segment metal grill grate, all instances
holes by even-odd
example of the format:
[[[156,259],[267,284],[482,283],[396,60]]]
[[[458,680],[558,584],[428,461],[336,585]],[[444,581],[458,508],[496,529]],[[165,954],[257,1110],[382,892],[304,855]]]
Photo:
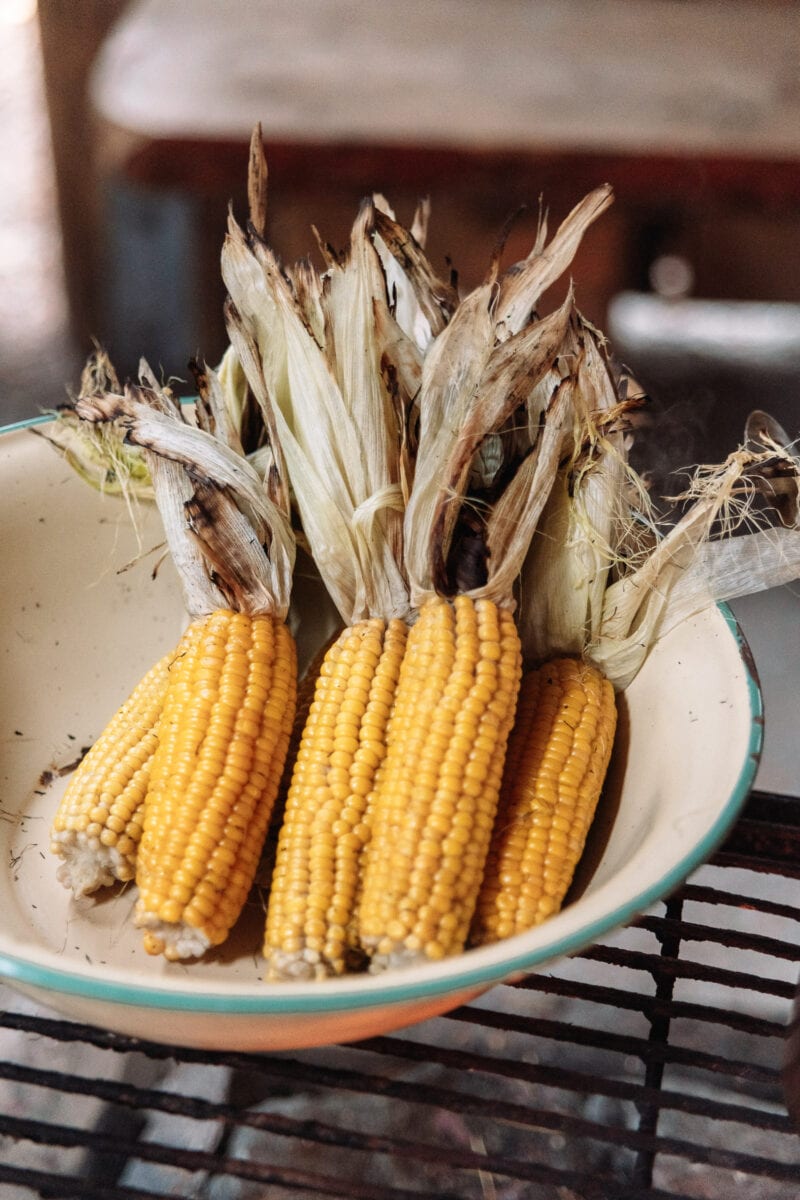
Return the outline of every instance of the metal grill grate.
[[[726,1199],[744,1189],[750,1200],[795,1200],[800,1179],[800,1140],[787,1115],[780,1074],[786,1028],[800,965],[800,908],[795,881],[800,877],[800,801],[756,793],[724,848],[673,897],[632,925],[546,973],[495,990],[468,1007],[397,1034],[346,1046],[267,1056],[174,1051],[47,1016],[21,1001],[0,1015],[0,1196],[132,1200],[173,1195],[225,1200],[330,1196],[356,1200],[643,1200]]]

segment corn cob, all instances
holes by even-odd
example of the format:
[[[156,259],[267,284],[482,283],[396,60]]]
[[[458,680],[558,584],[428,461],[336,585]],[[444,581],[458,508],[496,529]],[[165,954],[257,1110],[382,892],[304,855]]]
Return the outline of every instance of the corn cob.
[[[294,767],[281,829],[267,912],[264,943],[269,979],[323,977],[353,969],[361,960],[352,922],[359,896],[362,852],[371,835],[368,805],[376,771],[384,756],[387,725],[408,630],[403,621],[372,618],[347,628],[328,651],[322,665]]]
[[[510,741],[498,811],[470,936],[473,945],[493,942],[536,926],[559,910],[570,885],[594,815],[612,751],[617,715],[613,687],[597,668],[578,659],[560,657],[525,675]]]
[[[127,882],[134,878],[137,847],[142,833],[144,799],[150,778],[153,756],[158,742],[156,727],[162,709],[173,653],[166,655],[149,670],[81,761],[71,778],[54,817],[51,832],[51,852],[62,859],[57,878],[77,896],[83,896],[117,881]]]
[[[360,939],[371,955],[373,969],[422,956],[435,961],[461,948],[465,942],[492,830],[507,738],[512,724],[521,670],[519,640],[512,613],[490,601],[459,595],[452,602],[438,597],[425,603],[410,633],[387,737],[387,752],[374,798],[373,831],[366,858],[359,921]]]
[[[183,646],[172,667],[159,728],[159,746],[154,758],[136,870],[139,892],[135,922],[145,930],[144,942],[147,952],[173,958],[194,957],[224,940],[244,905],[255,874],[277,790],[293,718],[293,699],[296,685],[294,643],[280,618],[218,610],[194,623],[192,640]]]
[[[627,464],[626,413],[640,404],[641,396],[619,394],[601,345],[588,326],[577,317],[571,330],[571,372],[568,384],[576,431],[572,449],[559,470],[522,572],[522,588],[528,597],[521,629],[525,657],[544,664],[523,678],[518,713],[511,737],[497,820],[470,938],[477,945],[525,931],[559,912],[573,877],[600,797],[613,745],[617,716],[615,692],[624,688],[639,668],[660,626],[667,597],[674,603],[692,573],[687,568],[746,465],[736,456],[714,474],[713,485],[664,538],[660,536],[641,482]]]
[[[145,950],[173,959],[194,957],[224,940],[238,916],[252,885],[281,776],[294,712],[296,681],[296,648],[285,624],[295,544],[286,512],[268,498],[261,480],[235,449],[206,430],[188,425],[167,391],[160,390],[145,367],[142,386],[127,385],[122,395],[108,393],[81,397],[75,409],[82,421],[120,421],[132,443],[143,446],[173,559],[179,571],[192,623],[170,663],[144,807],[143,830],[136,861],[136,924],[143,929]]]

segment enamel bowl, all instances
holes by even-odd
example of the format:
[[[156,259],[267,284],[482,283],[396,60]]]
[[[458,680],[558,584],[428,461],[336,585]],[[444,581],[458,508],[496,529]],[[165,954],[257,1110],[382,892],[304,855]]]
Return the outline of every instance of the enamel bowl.
[[[499,983],[540,969],[625,923],[671,891],[715,849],[733,823],[752,783],[761,746],[761,695],[742,637],[726,609],[715,608],[679,627],[661,641],[621,700],[620,731],[602,806],[570,902],[559,915],[532,932],[448,960],[375,977],[355,976],[322,984],[266,985],[258,958],[264,907],[256,895],[227,945],[201,963],[171,964],[146,956],[130,920],[135,895],[132,887],[75,902],[56,879],[56,860],[49,854],[49,825],[71,767],[149,666],[175,643],[185,621],[179,588],[169,561],[162,561],[160,520],[150,504],[140,507],[138,541],[125,502],[87,487],[43,438],[44,424],[36,421],[0,432],[3,654],[0,672],[0,863],[0,976],[14,988],[68,1017],[163,1043],[224,1050],[290,1049],[369,1037],[448,1011]],[[312,591],[300,597],[299,645],[306,653],[324,629],[325,600]]]

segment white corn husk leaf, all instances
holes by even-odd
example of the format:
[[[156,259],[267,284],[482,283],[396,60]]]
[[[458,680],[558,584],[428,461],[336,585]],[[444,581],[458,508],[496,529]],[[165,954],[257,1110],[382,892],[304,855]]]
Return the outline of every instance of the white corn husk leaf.
[[[527,259],[505,274],[501,279],[496,309],[497,337],[502,340],[517,332],[527,324],[542,295],[569,267],[587,229],[613,203],[613,189],[607,184],[592,191],[575,206],[559,227],[549,244],[544,245],[546,226],[542,225],[540,233]]]
[[[303,260],[286,268],[285,272],[303,320],[311,335],[319,346],[324,349],[328,340],[326,331],[327,319],[325,310],[323,281],[319,274],[307,260]]]
[[[194,618],[224,606],[247,612],[269,612],[284,619],[288,611],[296,542],[287,516],[266,496],[261,479],[245,459],[209,432],[189,425],[169,393],[152,386],[154,379],[144,363],[142,373],[146,382],[140,386],[128,385],[122,394],[106,393],[81,396],[75,405],[77,414],[87,422],[116,421],[126,432],[126,437],[145,451],[170,551],[182,584],[187,611]]]
[[[602,668],[617,689],[624,688],[635,676],[655,640],[681,621],[714,603],[785,582],[797,576],[799,530],[766,527],[737,537],[737,532],[749,517],[760,470],[774,462],[774,455],[739,448],[719,467],[697,471],[687,496],[693,502],[678,522],[661,538],[639,566],[609,586],[604,597],[603,618],[597,640],[586,649],[586,656]]]
[[[97,427],[82,425],[71,406],[54,410],[52,422],[34,431],[56,448],[70,467],[88,484],[104,494],[120,496],[127,502],[132,515],[137,501],[152,501],[154,497],[153,485],[143,454],[138,448],[126,445],[123,439],[113,427]]]
[[[378,342],[383,348],[381,360],[381,372],[383,383],[392,405],[396,429],[395,435],[399,440],[398,454],[400,482],[404,510],[408,502],[413,482],[417,452],[419,412],[418,401],[422,377],[423,356],[414,342],[401,331],[397,323],[385,307],[381,305],[375,309],[375,331]]]
[[[429,206],[425,203],[418,207],[411,229],[407,229],[395,220],[393,213],[383,197],[377,196],[375,200],[375,244],[386,278],[387,292],[394,316],[402,330],[423,353],[449,322],[458,304],[458,297],[454,287],[438,277],[424,252],[423,243],[427,230]]]
[[[526,450],[506,491],[485,516],[488,554],[488,580],[477,586],[462,586],[468,594],[507,602],[547,491],[542,490],[554,475],[563,442],[563,405],[554,403],[560,376],[553,368],[562,346],[573,305],[571,290],[562,306],[542,321],[532,322],[507,342],[497,342],[492,302],[496,286],[489,282],[476,289],[461,304],[425,359],[419,402],[420,430],[413,489],[407,508],[405,526],[406,561],[414,604],[420,604],[444,586],[443,580],[454,533],[472,476],[490,461],[482,452],[501,453],[496,437],[516,411],[527,409],[536,442]],[[548,437],[541,437],[540,425],[547,430]]]
[[[248,238],[230,213],[221,255],[222,276],[229,298],[226,307],[226,318],[230,324],[231,315],[244,321],[252,331],[258,348],[260,372],[268,389],[271,403],[277,408],[286,402],[282,395],[287,389],[287,354],[283,318],[276,294],[279,289],[287,286],[276,259],[252,237]],[[231,338],[234,350],[241,363],[251,388],[256,389],[251,376],[251,364],[243,357],[235,341]],[[257,257],[253,246],[260,246],[262,251]]]
[[[135,507],[139,500],[154,500],[154,491],[143,452],[139,448],[126,443],[122,431],[112,424],[95,426],[81,421],[72,406],[64,406],[53,413],[53,421],[36,431],[61,453],[67,463],[83,480],[103,493],[123,497],[133,518],[132,523],[136,530]],[[87,360],[82,372],[79,394],[95,394],[108,390],[119,391],[121,386],[111,361],[103,351],[99,350]]]
[[[286,472],[274,428],[267,429],[264,417],[266,401],[256,401],[239,357],[233,345],[228,345],[215,373],[224,398],[226,408],[241,440],[244,427],[250,423],[250,410],[254,404],[259,412],[262,426],[259,438],[260,444],[247,452],[247,459],[267,486],[267,494],[287,515],[291,508]]]
[[[520,584],[522,598],[519,621],[524,657],[528,662],[540,662],[559,654],[579,654],[598,637],[602,617],[604,597],[612,570],[619,564],[621,545],[633,518],[628,506],[628,484],[632,474],[627,467],[624,435],[616,419],[622,407],[595,333],[576,313],[569,339],[570,375],[568,381],[573,425],[572,454],[559,470],[522,568]]]
[[[224,404],[231,424],[241,440],[241,431],[249,395],[249,387],[247,379],[240,362],[232,347],[228,345],[215,371],[216,380],[222,394]]]
[[[477,597],[486,596],[496,600],[511,597],[533,533],[540,519],[545,503],[553,488],[564,448],[565,436],[571,424],[571,400],[568,392],[562,385],[553,391],[551,401],[543,415],[540,434],[532,453],[526,457],[510,483],[494,506],[487,520],[488,579],[484,586],[472,589],[471,594]]]
[[[673,587],[660,628],[661,636],[680,623],[716,603],[791,583],[800,578],[800,530],[777,527],[702,544],[690,568],[682,573]]]
[[[446,559],[461,506],[459,499],[465,492],[475,457],[483,443],[516,414],[527,409],[529,426],[534,423],[530,410],[535,409],[536,441],[524,456],[501,495],[490,505],[485,520],[487,582],[464,589],[475,598],[488,597],[498,602],[509,598],[562,455],[569,409],[559,385],[547,394],[540,385],[549,381],[562,346],[572,310],[573,300],[571,290],[562,306],[543,320],[533,323],[506,342],[497,344],[478,384],[475,404],[460,430],[434,500],[433,540],[430,557],[432,583],[443,577]]]
[[[229,329],[233,345],[256,347],[261,381],[254,378],[253,354],[245,352],[241,362],[257,395],[260,387],[268,396],[304,531],[322,577],[344,621],[349,624],[371,615],[405,616],[409,608],[408,591],[401,565],[403,490],[401,485],[400,442],[393,402],[381,374],[384,348],[377,340],[375,310],[383,307],[384,326],[391,324],[380,263],[369,236],[371,209],[367,204],[354,225],[349,252],[342,264],[332,259],[320,293],[325,326],[311,324],[270,250],[259,238],[248,237],[231,221],[223,253],[223,275],[230,298]]]
[[[588,456],[579,454],[559,472],[521,576],[520,632],[526,660],[541,661],[561,653],[580,654],[601,668],[618,691],[624,689],[636,675],[655,641],[681,622],[717,603],[800,578],[800,530],[796,507],[800,463],[787,446],[773,439],[783,432],[761,414],[747,428],[761,430],[761,436],[733,452],[723,464],[695,469],[686,493],[678,499],[689,504],[682,518],[666,532],[660,531],[651,512],[642,482],[626,463],[626,441],[621,429],[608,435],[603,421],[627,406],[618,402],[596,338],[584,328],[580,333],[584,349],[572,380],[576,410],[593,436]],[[795,514],[794,528],[775,527],[755,503],[762,494],[785,521],[787,510]],[[790,510],[775,505],[775,496],[791,499]],[[740,532],[748,522],[762,526],[749,533]]]
[[[155,493],[144,453],[141,448],[125,441],[120,430],[112,423],[95,425],[79,420],[72,405],[53,411],[53,422],[37,432],[59,450],[69,465],[86,482],[106,494],[121,496],[127,503],[136,530],[135,505],[140,501],[154,501]],[[228,346],[216,370],[205,364],[190,364],[198,386],[196,409],[198,426],[208,429],[238,452],[244,453],[242,446],[246,433],[252,434],[254,411],[248,382],[233,348]],[[116,377],[100,382],[104,370],[113,370],[104,352],[98,350],[88,361],[79,390],[81,395],[99,394],[104,390],[120,393],[122,387]],[[268,443],[248,451],[247,458],[262,478],[270,475],[275,457],[272,446]],[[146,364],[140,364],[140,373],[144,370],[147,386],[159,390],[162,386]],[[255,431],[259,440],[263,440],[259,417]]]
[[[256,341],[252,334],[245,329],[240,317],[229,298],[225,306],[225,313],[231,344],[229,352],[247,383],[248,395],[254,402],[261,415],[263,445],[247,457],[263,481],[267,495],[289,519],[292,512],[292,498],[288,470],[279,436],[277,415],[263,372],[263,365]]]
[[[390,299],[393,316],[406,336],[422,354],[426,351],[434,336],[431,320],[426,314],[409,277],[389,250],[381,237],[376,235],[374,242],[385,276],[387,293]],[[420,246],[420,252],[424,247],[424,240],[429,212],[427,205],[422,216],[419,209],[415,219],[417,234],[412,226],[411,233]],[[384,196],[375,193],[373,199],[376,209],[394,221],[396,216]]]
[[[405,514],[405,560],[414,604],[418,605],[434,592],[431,562],[431,529],[457,434],[478,402],[477,390],[492,350],[494,327],[491,309],[493,286],[484,283],[461,302],[449,323],[434,342],[424,361],[419,400],[419,446],[415,465],[414,484]]]
[[[240,400],[240,396],[235,396],[235,406],[229,406],[228,394],[222,385],[220,375],[209,366],[192,363],[197,391],[195,403],[195,419],[198,427],[211,434],[230,448],[240,457],[245,457],[240,431],[246,400]],[[143,370],[140,364],[140,375]]]

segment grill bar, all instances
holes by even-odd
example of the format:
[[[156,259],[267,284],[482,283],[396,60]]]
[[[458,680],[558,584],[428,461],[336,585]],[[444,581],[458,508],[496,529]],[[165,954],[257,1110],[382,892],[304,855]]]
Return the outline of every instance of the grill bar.
[[[800,906],[778,903],[762,897],[753,897],[739,893],[722,891],[722,889],[694,884],[686,884],[681,890],[684,900],[740,908],[789,919],[800,922]]]
[[[62,1175],[56,1178],[51,1173],[25,1168],[17,1168],[0,1163],[0,1182],[29,1189],[31,1193],[52,1200],[74,1200],[79,1197],[83,1200],[163,1200],[163,1193],[117,1185],[111,1186],[100,1183],[94,1183],[84,1176]]]
[[[725,1026],[731,1029],[756,1036],[771,1037],[784,1037],[785,1025],[778,1021],[736,1012],[716,1006],[633,994],[617,987],[602,986],[581,981],[566,980],[553,976],[533,976],[512,985],[523,990],[538,991],[548,995],[575,999],[596,1005],[637,1012],[649,1017],[661,1013],[670,1015],[674,1018]]]
[[[567,1092],[601,1095],[632,1102],[638,1099],[661,1107],[784,1133],[792,1133],[791,1123],[785,1114],[739,1104],[727,1103],[619,1079],[599,1080],[593,1076],[550,1066],[529,1066],[523,1073],[498,1060],[486,1060],[485,1072],[494,1076],[504,1076]],[[174,1095],[52,1071],[5,1063],[0,1065],[0,1078],[79,1095],[93,1095],[112,1102],[182,1114],[201,1120],[210,1118],[231,1119],[237,1114],[226,1105],[205,1101],[194,1102]],[[339,1073],[335,1080],[331,1071],[281,1059],[268,1065],[271,1079],[306,1086],[321,1085],[370,1095],[376,1090],[373,1074],[350,1071]],[[410,1103],[444,1105],[452,1112],[463,1105],[478,1113],[490,1109],[497,1115],[500,1111],[492,1101],[484,1102],[470,1094],[399,1083],[381,1090],[384,1095]],[[547,1120],[532,1108],[507,1107],[501,1115],[523,1125]],[[395,1055],[395,1045],[380,1046],[362,1042],[361,1048]],[[474,1055],[468,1056],[472,1074],[481,1069],[481,1062]],[[450,1054],[449,1065],[459,1072],[463,1063]],[[236,1117],[241,1123],[251,1123],[245,1114]],[[606,1127],[597,1124],[598,1136]],[[423,1052],[415,1056],[424,1060]]]
[[[604,1031],[589,1031],[573,1025],[567,1026],[535,1019],[527,1020],[503,1014],[493,1016],[480,1009],[476,1022],[474,1013],[468,1010],[462,1019],[488,1027],[521,1030],[528,1024],[538,1035],[577,1045],[593,1046],[635,1056],[659,1069],[668,1063],[687,1065],[769,1085],[777,1079],[779,1071],[743,1061],[720,1061],[712,1055],[699,1051],[634,1037],[625,1037]],[[424,1050],[438,1055],[439,1050],[425,1046]],[[501,1070],[495,1061],[491,1069],[496,1073]]]
[[[318,1194],[357,1200],[419,1200],[419,1194],[405,1189],[383,1188],[379,1191],[371,1184],[363,1185],[356,1181],[348,1182],[348,1190],[344,1193],[341,1182],[320,1174],[288,1168],[278,1170],[266,1165],[228,1157],[221,1158],[212,1153],[168,1145],[148,1140],[122,1144],[132,1157],[150,1163],[160,1163],[188,1173],[203,1172],[214,1174],[223,1173],[231,1178],[295,1188],[304,1188]],[[78,1145],[89,1145],[95,1153],[118,1156],[121,1148],[120,1137],[78,1130],[67,1126],[28,1121],[20,1118],[5,1117],[0,1126],[0,1131],[34,1142],[46,1141],[48,1145],[68,1148]],[[454,1192],[438,1192],[430,1193],[430,1200],[461,1200]]]
[[[680,979],[719,984],[728,987],[760,993],[789,1001],[794,997],[794,984],[782,980],[762,978],[746,972],[716,967],[693,961],[659,959],[658,955],[634,950],[621,950],[614,946],[596,945],[581,952],[580,957],[591,961],[648,972],[658,970],[657,964],[661,961],[661,972]]]
[[[344,1192],[341,1182],[315,1173],[285,1168],[278,1170],[259,1164],[230,1157],[219,1158],[212,1153],[169,1146],[151,1141],[140,1141],[121,1146],[129,1151],[130,1157],[153,1163],[162,1163],[190,1173],[201,1171],[262,1183],[314,1190],[315,1194],[343,1197],[353,1200],[418,1200],[420,1192],[349,1180]],[[448,1149],[448,1165],[455,1169],[467,1164],[472,1169],[531,1182],[544,1182],[572,1188],[582,1182],[578,1172],[559,1169],[536,1163],[520,1163]],[[0,1123],[0,1131],[15,1137],[66,1147],[87,1143],[97,1153],[119,1156],[120,1138],[94,1133],[85,1134],[67,1126],[32,1122],[7,1116]],[[458,1193],[450,1191],[425,1192],[426,1200],[463,1200]],[[612,1176],[600,1174],[597,1181],[599,1185],[614,1185]],[[426,1157],[415,1144],[413,1151],[415,1158]],[[441,1147],[436,1154],[428,1154],[429,1159],[441,1160]],[[401,1144],[392,1143],[392,1153],[400,1152]],[[305,1136],[313,1131],[302,1134],[294,1132],[293,1136]]]
[[[800,878],[800,825],[797,818],[800,799],[761,792],[753,792],[746,805],[742,816],[730,833],[724,844],[710,861],[723,866],[735,866],[753,870],[779,874],[789,878]]]
[[[126,1141],[118,1136],[84,1132],[67,1126],[8,1117],[0,1118],[0,1134],[60,1146],[88,1145],[97,1153],[118,1157],[121,1151],[147,1162],[164,1163],[188,1171],[224,1172],[234,1177],[293,1187],[312,1187],[322,1194],[351,1196],[355,1200],[379,1196],[372,1185],[350,1185],[348,1193],[341,1192],[341,1184],[318,1174],[294,1170],[277,1172],[227,1156],[221,1163],[214,1153],[166,1146],[156,1142]],[[527,1123],[620,1144],[644,1151],[637,1163],[632,1182],[639,1187],[650,1184],[651,1155],[657,1151],[698,1164],[757,1174],[764,1178],[792,1181],[797,1179],[797,1165],[777,1163],[766,1158],[713,1148],[674,1138],[656,1138],[654,1131],[628,1131],[626,1137],[617,1129],[602,1130],[594,1123],[580,1120],[556,1121],[556,1114],[544,1110],[531,1113]],[[375,1153],[384,1153],[432,1162],[440,1160],[442,1148],[394,1138],[368,1137],[313,1121],[293,1123],[268,1114],[247,1114],[248,1124],[281,1136]],[[449,1147],[447,1164],[454,1169],[468,1169],[530,1182],[557,1182],[564,1186],[574,1186],[577,1180],[575,1173]],[[202,1099],[170,1103],[170,1110],[202,1119],[207,1118]],[[385,1200],[407,1200],[417,1194],[401,1189],[382,1189]],[[150,1094],[142,1098],[147,1107],[157,1107],[168,1099]],[[435,1200],[456,1200],[456,1193],[436,1193]]]
[[[650,1018],[650,1031],[646,1053],[639,1054],[645,1064],[645,1087],[653,1091],[659,1091],[663,1081],[664,1059],[652,1051],[664,1049],[668,1044],[671,1019],[668,1010],[653,1014]],[[680,952],[680,918],[682,911],[682,900],[674,897],[667,901],[666,908],[668,920],[655,930],[659,941],[662,954],[677,960]],[[633,1169],[633,1182],[637,1187],[652,1184],[653,1168],[658,1150],[657,1146],[652,1143],[637,1154]],[[660,1104],[643,1097],[637,1103],[640,1130],[645,1130],[654,1137],[658,1126]],[[654,974],[656,990],[656,999],[669,1004],[673,997],[674,978],[659,971]]]
[[[729,948],[751,951],[778,959],[785,959],[793,962],[798,960],[798,944],[759,935],[745,933],[735,930],[720,930],[710,926],[693,923],[669,915],[664,917],[652,916],[643,917],[636,923],[639,927],[651,930],[661,939],[671,933],[675,939],[676,952],[668,956],[677,959],[677,948],[683,942],[705,942]]]

